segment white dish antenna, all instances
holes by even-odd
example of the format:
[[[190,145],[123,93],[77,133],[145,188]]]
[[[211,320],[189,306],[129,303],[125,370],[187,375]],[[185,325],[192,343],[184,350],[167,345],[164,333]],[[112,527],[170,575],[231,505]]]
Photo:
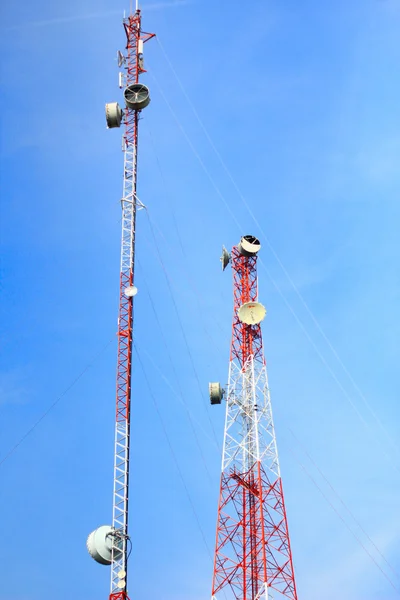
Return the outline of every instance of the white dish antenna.
[[[119,69],[122,65],[124,65],[126,60],[124,55],[122,54],[120,50],[118,50],[117,53],[117,60]]]
[[[220,258],[220,259],[222,266],[222,268],[223,272],[231,260],[231,256],[224,246],[222,248],[222,255]]]
[[[136,286],[129,286],[124,290],[125,296],[129,297],[133,297],[137,294],[138,290]]]
[[[266,314],[266,310],[264,306],[260,303],[256,302],[247,302],[242,305],[238,310],[238,317],[241,322],[248,325],[255,325],[260,323],[264,319]]]
[[[86,544],[88,552],[96,562],[105,565],[110,565],[112,561],[112,542],[114,531],[111,526],[101,526],[95,530],[88,536]]]
[[[134,110],[141,110],[148,106],[150,100],[149,89],[145,85],[138,83],[134,83],[125,88],[124,93],[124,97],[127,108]]]
[[[254,256],[260,250],[261,246],[260,241],[254,236],[250,235],[246,235],[242,237],[240,242],[238,246],[239,253],[244,256]]]
[[[211,405],[221,404],[222,399],[224,395],[224,391],[221,386],[222,385],[218,382],[213,382],[209,383],[209,394]]]
[[[107,103],[105,106],[107,128],[113,128],[120,127],[123,116],[123,112],[121,108],[117,102],[112,103]]]

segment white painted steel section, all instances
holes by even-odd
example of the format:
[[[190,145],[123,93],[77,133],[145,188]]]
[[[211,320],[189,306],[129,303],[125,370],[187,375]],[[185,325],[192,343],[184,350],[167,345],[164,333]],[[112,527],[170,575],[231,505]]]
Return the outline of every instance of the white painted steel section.
[[[124,169],[123,192],[123,196],[121,200],[122,216],[121,264],[121,273],[130,273],[133,266],[134,256],[134,246],[136,206],[136,184],[137,162],[137,149],[135,145],[127,143],[125,138],[124,149]]]
[[[115,442],[114,486],[113,501],[113,522],[114,536],[112,550],[111,577],[111,584],[110,589],[111,593],[115,593],[121,590],[118,586],[120,580],[119,573],[127,570],[127,539],[126,534],[127,530],[128,472],[129,436],[128,426],[126,422],[116,423]]]
[[[256,600],[274,600],[274,597],[270,587],[268,587],[266,583],[264,583],[261,588],[255,599]],[[217,596],[213,596],[212,595],[211,600],[218,600]]]
[[[112,553],[111,576],[111,594],[121,592],[121,579],[118,574],[122,571],[127,572],[128,548],[128,497],[129,443],[129,426],[128,421],[120,421],[116,423],[115,440],[114,489],[113,498],[113,527],[115,532]],[[121,200],[122,218],[121,261],[120,266],[121,272],[129,277],[134,268],[135,233],[137,201],[136,196],[137,174],[137,146],[124,135],[124,165],[123,196]],[[134,111],[128,111],[127,119],[131,125]],[[129,297],[128,301],[133,303],[133,297]]]
[[[239,472],[247,471],[259,459],[268,473],[274,475],[273,479],[280,478],[280,472],[272,410],[268,381],[266,365],[256,361],[250,356],[242,371],[236,361],[232,360],[229,367],[229,379],[226,397],[226,412],[222,466],[223,473],[235,465]]]

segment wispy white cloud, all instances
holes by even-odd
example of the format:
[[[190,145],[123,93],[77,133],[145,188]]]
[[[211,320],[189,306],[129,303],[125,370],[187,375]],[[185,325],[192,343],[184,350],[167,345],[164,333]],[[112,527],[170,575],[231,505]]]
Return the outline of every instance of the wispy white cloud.
[[[112,10],[98,13],[93,13],[77,15],[73,15],[62,17],[55,17],[48,19],[24,23],[2,29],[4,31],[13,31],[28,28],[36,28],[74,23],[85,21],[100,19],[105,19],[112,16],[123,15],[123,11],[119,10]],[[170,0],[165,2],[159,2],[140,5],[140,8],[145,12],[162,10],[166,8],[174,8],[188,5],[193,3],[192,0]]]
[[[111,16],[120,15],[121,11],[114,10],[100,13],[91,13],[83,15],[74,15],[63,17],[55,17],[48,19],[41,20],[28,22],[5,28],[3,31],[5,30],[9,31],[14,30],[18,30],[28,28],[30,29],[62,24],[66,24],[95,19],[103,19]]]

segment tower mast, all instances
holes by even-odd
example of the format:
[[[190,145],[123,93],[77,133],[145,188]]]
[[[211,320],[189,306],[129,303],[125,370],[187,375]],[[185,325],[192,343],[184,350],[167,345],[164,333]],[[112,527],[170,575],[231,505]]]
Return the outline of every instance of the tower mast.
[[[224,599],[229,600],[297,600],[297,595],[285,505],[277,449],[260,323],[265,318],[266,310],[258,301],[257,254],[261,246],[258,239],[249,235],[243,237],[230,254],[224,249],[222,259],[223,270],[231,262],[233,273],[233,293],[234,305],[228,386],[225,393],[218,382],[209,385],[211,404],[221,404],[222,396],[226,395],[226,413],[220,494],[218,512],[212,588],[212,600]]]
[[[124,88],[125,109],[123,111],[117,103],[106,104],[106,118],[108,128],[120,127],[122,122],[125,129],[122,142],[124,158],[123,195],[121,200],[122,216],[122,226],[118,325],[118,355],[117,364],[113,505],[112,526],[101,526],[89,535],[87,545],[89,552],[96,561],[111,566],[111,580],[109,600],[128,600],[127,582],[129,546],[128,521],[131,390],[132,351],[133,333],[133,301],[136,291],[134,284],[135,264],[136,212],[142,205],[137,195],[138,125],[141,111],[150,103],[149,89],[139,82],[140,75],[145,72],[143,64],[143,44],[155,35],[144,32],[141,27],[141,12],[136,1],[136,11],[123,19],[123,24],[126,36],[126,48],[125,55],[118,51],[118,67],[124,67],[125,72],[120,74],[120,88]]]

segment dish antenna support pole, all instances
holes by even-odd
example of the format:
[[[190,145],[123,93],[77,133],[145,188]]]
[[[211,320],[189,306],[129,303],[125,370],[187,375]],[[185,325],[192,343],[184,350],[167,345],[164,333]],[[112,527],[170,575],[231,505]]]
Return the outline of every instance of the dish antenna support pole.
[[[260,323],[265,315],[265,309],[258,301],[257,254],[261,243],[253,236],[244,236],[238,245],[233,247],[230,258],[233,274],[233,295],[234,305],[228,386],[225,393],[226,413],[222,467],[212,587],[212,600],[297,600],[297,594],[275,433]],[[212,391],[216,389],[216,384],[212,384]]]

